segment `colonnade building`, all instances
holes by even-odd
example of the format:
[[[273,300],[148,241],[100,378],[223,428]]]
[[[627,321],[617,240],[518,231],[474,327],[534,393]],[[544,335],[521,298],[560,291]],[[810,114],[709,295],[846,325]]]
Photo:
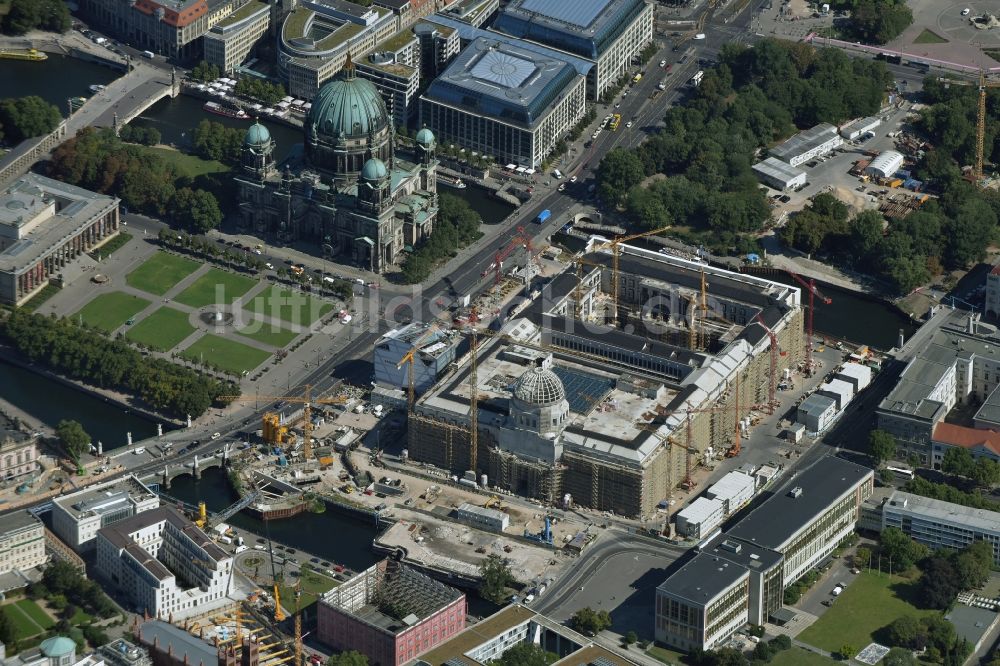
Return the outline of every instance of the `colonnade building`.
[[[23,304],[48,284],[50,279],[62,275],[67,267],[83,253],[93,251],[120,232],[119,199],[90,191],[29,172],[0,191],[0,302],[13,305]]]

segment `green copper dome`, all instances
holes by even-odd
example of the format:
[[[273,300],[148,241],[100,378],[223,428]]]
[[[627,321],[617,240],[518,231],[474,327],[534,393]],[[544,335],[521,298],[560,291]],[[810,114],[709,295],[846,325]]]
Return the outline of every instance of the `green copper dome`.
[[[267,144],[271,139],[269,132],[266,127],[257,122],[247,130],[244,141],[244,145],[249,146],[262,146]]]
[[[415,139],[418,144],[425,147],[433,145],[435,138],[430,129],[425,127],[417,132]]]
[[[342,137],[361,137],[386,128],[389,122],[389,114],[380,93],[370,81],[355,77],[353,65],[349,61],[343,71],[334,79],[323,86],[314,99],[306,123],[307,138],[311,141],[321,137],[328,140]]]
[[[56,636],[45,640],[40,645],[40,650],[46,657],[53,658],[58,658],[66,656],[72,653],[76,650],[76,645],[74,641],[64,636]]]
[[[379,159],[375,158],[371,158],[365,162],[361,172],[361,178],[370,181],[375,181],[383,179],[388,175],[386,165]]]

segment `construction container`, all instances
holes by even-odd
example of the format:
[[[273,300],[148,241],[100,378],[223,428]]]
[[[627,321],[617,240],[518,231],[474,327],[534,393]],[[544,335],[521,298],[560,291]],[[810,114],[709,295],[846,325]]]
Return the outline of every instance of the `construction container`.
[[[902,185],[904,181],[899,178],[890,179],[886,182],[886,186],[892,188],[897,188]]]

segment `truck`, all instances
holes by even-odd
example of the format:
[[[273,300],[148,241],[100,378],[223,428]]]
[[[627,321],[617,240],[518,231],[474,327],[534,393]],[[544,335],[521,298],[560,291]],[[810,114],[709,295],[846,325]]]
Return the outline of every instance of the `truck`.
[[[219,537],[218,541],[224,544],[229,545],[233,543],[233,539],[231,537],[223,535]]]
[[[548,220],[551,216],[550,210],[546,209],[539,213],[535,220],[536,224],[542,224]]]

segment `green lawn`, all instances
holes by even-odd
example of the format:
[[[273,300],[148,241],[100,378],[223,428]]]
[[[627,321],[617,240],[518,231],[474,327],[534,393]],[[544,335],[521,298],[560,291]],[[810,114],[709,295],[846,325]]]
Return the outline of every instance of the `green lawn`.
[[[0,609],[10,620],[14,627],[16,634],[16,639],[21,640],[42,633],[43,629],[22,609],[15,604],[9,604],[0,607]]]
[[[183,357],[198,361],[202,360],[227,371],[241,373],[245,371],[249,372],[264,362],[272,355],[268,352],[211,334],[206,334],[182,352]]]
[[[299,335],[298,333],[263,322],[252,322],[237,333],[254,340],[274,347],[281,348],[286,346]]]
[[[126,276],[126,283],[133,287],[155,295],[162,296],[183,279],[199,268],[201,264],[195,261],[164,252],[157,252]]]
[[[129,319],[149,305],[151,301],[135,296],[116,291],[99,295],[74,314],[76,320],[108,331],[112,331],[120,327]]]
[[[92,257],[99,260],[107,258],[116,251],[124,246],[132,239],[131,235],[125,232],[120,232],[98,248],[87,253]]]
[[[160,351],[166,351],[174,347],[196,330],[189,322],[189,315],[179,310],[165,306],[156,310],[133,326],[126,333],[126,337],[147,346]]]
[[[682,659],[683,654],[663,647],[654,645],[648,648],[646,652],[647,655],[667,665],[672,666],[683,664]]]
[[[300,609],[315,603],[318,597],[325,592],[338,586],[339,582],[328,576],[309,569],[303,566],[299,580],[301,584],[301,597],[299,601]],[[282,599],[282,605],[286,608],[295,609],[295,593],[294,586],[290,587],[283,587],[281,591]]]
[[[771,666],[832,666],[839,663],[831,658],[809,651],[799,647],[793,646],[791,649],[780,652],[774,657],[770,663]]]
[[[215,268],[212,268],[174,298],[177,302],[197,308],[219,303],[230,304],[252,288],[257,283],[253,279]]]
[[[947,43],[948,40],[928,29],[924,29],[917,37],[914,41],[915,44],[934,44]]]
[[[899,617],[907,614],[919,617],[936,613],[934,611],[918,609],[912,602],[915,598],[917,585],[913,580],[899,576],[866,572],[859,574],[816,623],[805,629],[797,638],[801,641],[833,653],[846,643],[860,650],[876,639],[872,635]]]
[[[297,326],[308,326],[332,310],[333,305],[299,292],[289,290],[273,285],[271,288],[262,292],[245,304],[245,309],[256,314],[279,319]]]
[[[55,621],[35,602],[29,599],[22,599],[13,603],[16,606],[33,620],[37,624],[46,630],[55,625]]]
[[[186,176],[192,178],[211,173],[225,173],[231,170],[229,166],[217,161],[203,159],[195,155],[184,153],[174,149],[159,147],[146,147],[141,149],[160,156],[175,167],[179,176]]]

